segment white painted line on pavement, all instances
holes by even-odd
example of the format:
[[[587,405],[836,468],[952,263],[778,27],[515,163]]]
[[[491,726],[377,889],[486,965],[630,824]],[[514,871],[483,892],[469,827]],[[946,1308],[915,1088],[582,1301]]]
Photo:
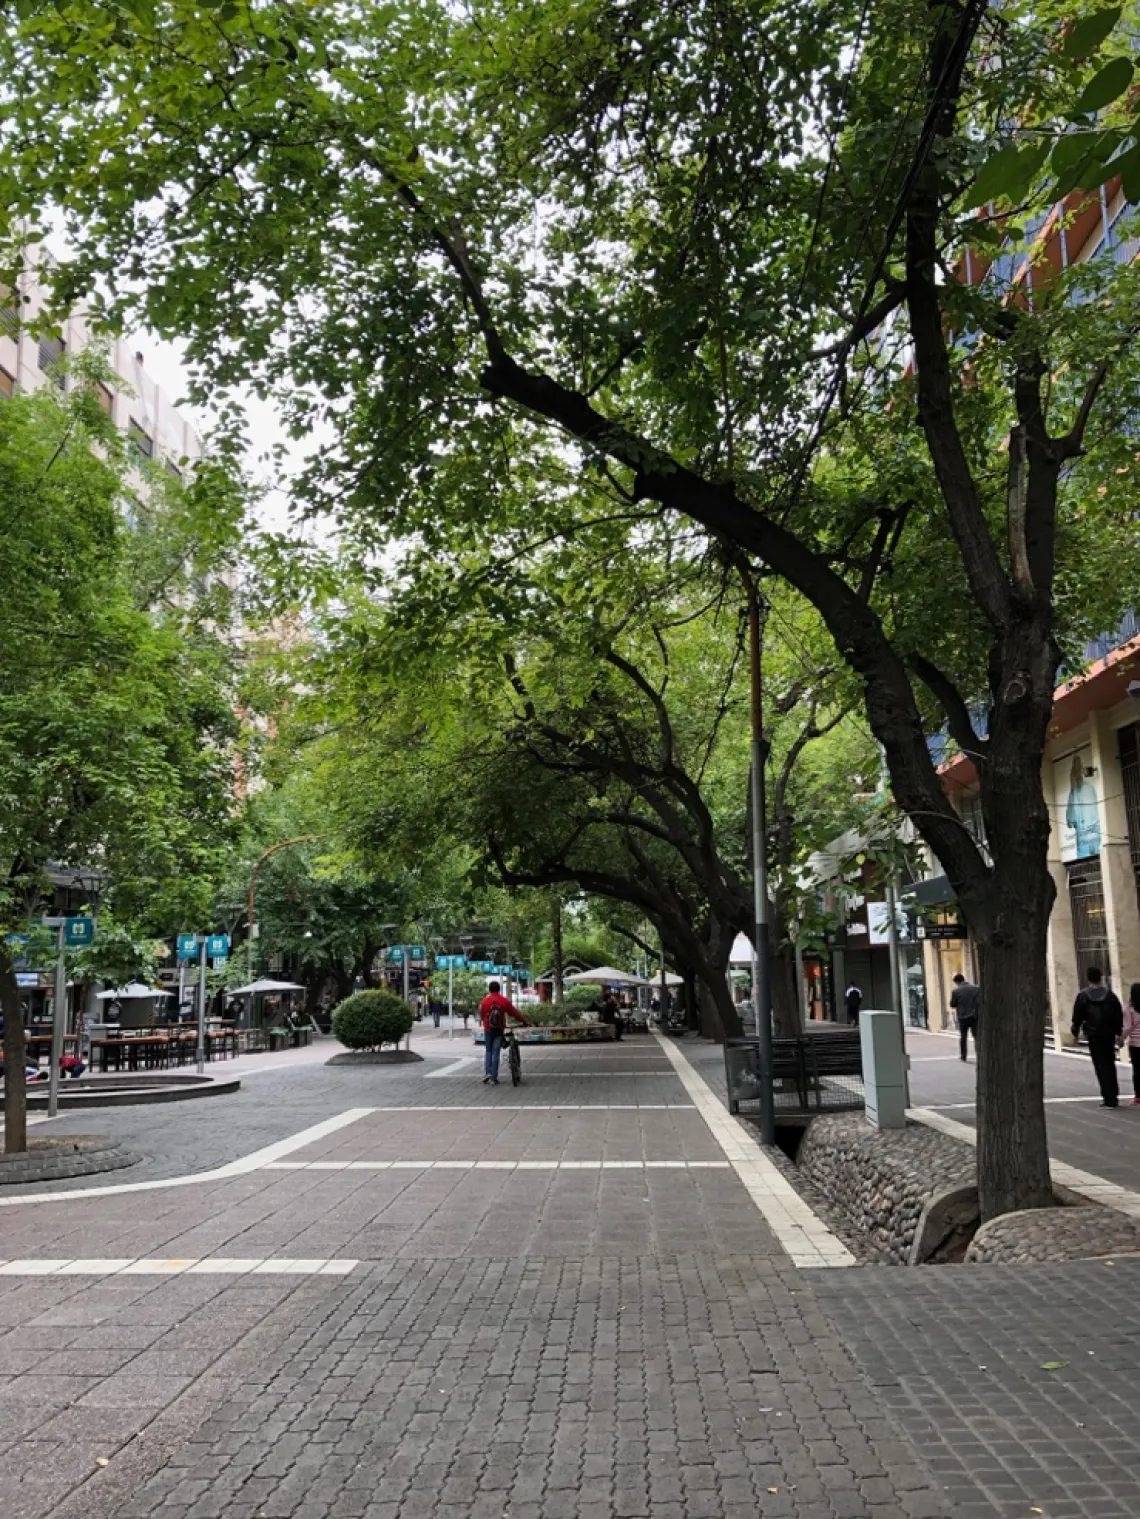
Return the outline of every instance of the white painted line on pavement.
[[[0,1276],[42,1276],[183,1275],[309,1274],[314,1275],[348,1275],[360,1262],[355,1259],[331,1260],[327,1258],[308,1259],[207,1257],[203,1258],[172,1258],[44,1260],[22,1259],[0,1262]]]
[[[375,1111],[367,1107],[348,1110],[309,1127],[286,1139],[274,1143],[212,1170],[184,1176],[155,1180],[71,1189],[54,1192],[0,1198],[0,1208],[27,1205],[65,1202],[87,1197],[106,1197],[223,1180],[255,1172],[286,1155],[315,1142]]]
[[[834,1267],[854,1264],[854,1257],[806,1203],[758,1145],[746,1133],[679,1049],[669,1039],[653,1034],[673,1066],[681,1082],[755,1204],[793,1263],[800,1267]]]
[[[1095,1175],[1052,1159],[1049,1164],[1053,1183],[1086,1196],[1091,1200],[1113,1208],[1131,1217],[1140,1219],[1140,1193],[1120,1186]],[[975,1129],[928,1108],[908,1109],[908,1117],[976,1147],[978,1133]]]
[[[483,1169],[553,1170],[562,1169],[672,1169],[704,1168],[729,1169],[729,1160],[570,1160],[566,1159],[508,1160],[440,1159],[441,1160],[306,1162],[272,1162],[263,1169],[279,1171],[375,1171],[407,1169],[423,1170],[438,1169],[474,1170]]]
[[[366,1112],[387,1114],[433,1112],[466,1112],[479,1113],[495,1116],[511,1115],[523,1111],[554,1112],[593,1111],[669,1111],[682,1114],[696,1114],[696,1108],[689,1102],[661,1103],[597,1103],[577,1104],[552,1102],[544,1103],[512,1103],[489,1101],[481,1104],[412,1104],[372,1107]]]
[[[1069,1104],[1088,1104],[1101,1105],[1101,1099],[1095,1095],[1086,1095],[1082,1096],[1067,1096],[1046,1098],[1042,1100],[1046,1105]],[[945,1103],[933,1103],[923,1104],[924,1110],[937,1111],[951,1111],[958,1110],[973,1111],[976,1105],[974,1101],[969,1102]]]
[[[467,1074],[467,1068],[478,1064],[477,1057],[473,1056],[464,1056],[452,1061],[440,1069],[426,1073],[425,1079],[436,1079],[456,1075],[462,1073]]]

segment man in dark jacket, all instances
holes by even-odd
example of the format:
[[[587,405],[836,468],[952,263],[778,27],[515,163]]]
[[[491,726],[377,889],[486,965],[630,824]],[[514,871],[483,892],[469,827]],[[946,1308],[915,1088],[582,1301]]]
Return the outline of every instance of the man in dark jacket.
[[[960,972],[954,975],[955,988],[951,995],[950,1002],[951,1008],[956,1012],[960,1038],[960,1057],[963,1062],[967,1062],[968,1037],[972,1031],[975,1047],[975,1056],[977,1052],[977,1029],[981,1003],[981,992],[977,985],[966,980]]]
[[[1084,1031],[1105,1108],[1118,1107],[1119,1092],[1116,1062],[1116,1049],[1123,1030],[1123,1009],[1116,995],[1102,984],[1102,973],[1100,967],[1092,966],[1086,970],[1086,984],[1075,1000],[1072,1023],[1072,1035],[1076,1042]]]

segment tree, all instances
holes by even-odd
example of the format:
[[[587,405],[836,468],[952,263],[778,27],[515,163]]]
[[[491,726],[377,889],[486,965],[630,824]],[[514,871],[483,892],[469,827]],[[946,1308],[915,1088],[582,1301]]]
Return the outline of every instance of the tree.
[[[138,541],[125,515],[135,456],[102,412],[93,385],[106,373],[95,359],[74,369],[66,399],[53,392],[12,398],[0,404],[0,512],[6,525],[2,576],[6,611],[0,630],[0,929],[0,998],[4,1014],[6,1149],[24,1149],[23,1015],[6,933],[21,930],[49,887],[48,866],[97,866],[113,882],[110,905],[152,933],[169,928],[162,913],[181,898],[209,891],[208,874],[217,864],[228,830],[231,741],[237,728],[219,655],[219,632],[193,627],[194,597],[178,608],[142,606],[136,573]],[[163,541],[163,507],[153,506],[155,544]]]
[[[999,274],[979,288],[942,275],[984,232],[959,217],[959,197],[1027,102],[1082,104],[1097,61],[1055,67],[1060,11],[1051,4],[988,16],[984,0],[935,7],[899,0],[875,12],[794,4],[776,15],[748,0],[712,7],[515,6],[417,7],[393,27],[390,10],[369,4],[225,8],[225,15],[175,0],[158,15],[62,2],[26,10],[0,45],[12,109],[0,145],[13,214],[36,217],[46,194],[66,209],[78,254],[60,277],[67,296],[101,275],[124,301],[138,288],[147,317],[162,330],[188,333],[214,384],[249,377],[281,390],[296,428],[333,406],[338,444],[315,457],[302,491],[373,547],[378,533],[414,530],[435,542],[443,512],[471,532],[495,516],[505,478],[528,482],[532,530],[557,521],[567,477],[600,482],[632,510],[651,502],[769,567],[818,609],[841,656],[862,684],[868,721],[885,754],[894,794],[945,868],[979,946],[988,1007],[979,1062],[979,1182],[983,1217],[1050,1200],[1042,1074],[1045,936],[1052,899],[1041,763],[1062,641],[1136,585],[1131,493],[1106,477],[1135,395],[1136,275],[1119,266],[1092,280],[1107,298],[1071,306],[1063,297],[1082,274],[1059,274],[1052,299],[1028,306]],[[977,767],[991,859],[980,853],[942,789],[925,740],[944,723]],[[1110,536],[1127,562],[1091,588],[1082,548]]]
[[[380,605],[356,595],[323,620],[303,682],[334,739],[326,795],[337,796],[361,857],[379,846],[414,858],[425,834],[456,839],[493,878],[515,887],[570,890],[607,898],[654,924],[674,958],[700,982],[709,1034],[742,1032],[726,974],[735,935],[754,932],[746,824],[748,698],[736,580],[702,550],[636,526],[637,569],[622,555],[619,529],[581,515],[571,546],[514,553],[507,573],[495,538],[476,555],[456,543],[398,561]],[[780,596],[779,625],[768,641],[774,807],[770,840],[775,886],[775,948],[783,958],[776,1017],[781,1033],[797,1030],[792,921],[801,844],[794,811],[811,806],[819,824],[840,814],[842,801],[825,806],[796,780],[811,745],[834,730],[841,713],[834,681],[797,634],[788,595]],[[850,784],[840,793],[850,814]]]

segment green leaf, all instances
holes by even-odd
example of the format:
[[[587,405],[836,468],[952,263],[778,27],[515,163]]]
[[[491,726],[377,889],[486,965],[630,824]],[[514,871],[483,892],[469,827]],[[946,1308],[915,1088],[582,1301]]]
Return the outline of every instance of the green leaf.
[[[1052,152],[1051,165],[1053,172],[1059,176],[1065,173],[1087,159],[1100,142],[1103,134],[1098,131],[1067,132],[1056,144]]]
[[[1047,140],[1022,146],[1012,143],[1005,144],[991,155],[983,165],[973,186],[967,193],[964,209],[969,209],[1002,198],[1016,201],[1021,199],[1049,155],[1051,143]]]
[[[1132,204],[1140,203],[1140,141],[1136,143],[1120,156],[1112,160],[1109,166],[1114,173],[1119,173],[1122,179],[1125,198]]]
[[[1131,83],[1134,71],[1132,62],[1126,58],[1121,57],[1113,59],[1099,70],[1083,91],[1074,109],[1074,114],[1081,115],[1093,113],[1105,108],[1125,92]]]
[[[1059,199],[1064,199],[1074,188],[1094,189],[1108,177],[1107,165],[1120,140],[1121,134],[1117,132],[1072,134],[1084,138],[1084,152],[1074,152],[1068,167],[1058,174],[1052,193]],[[1056,149],[1052,166],[1056,173]]]
[[[1064,38],[1063,52],[1067,57],[1076,58],[1092,56],[1114,28],[1122,13],[1122,6],[1113,6],[1098,11],[1077,21]]]
[[[985,161],[966,197],[963,209],[971,209],[1007,195],[1020,179],[1019,169],[1020,151],[1015,143],[1007,143],[997,150]]]
[[[1066,1361],[1059,1360],[1041,1363],[1041,1369],[1049,1371],[1054,1371],[1066,1368],[1070,1364]]]

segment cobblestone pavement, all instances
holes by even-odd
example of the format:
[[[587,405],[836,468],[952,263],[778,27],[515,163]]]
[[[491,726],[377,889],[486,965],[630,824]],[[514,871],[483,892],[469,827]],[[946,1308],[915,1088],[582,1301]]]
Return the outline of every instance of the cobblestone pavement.
[[[898,1274],[864,1268],[812,1281],[819,1307],[827,1313],[894,1424],[919,1448],[949,1495],[959,1500],[960,1519],[1015,1519],[1041,1513],[1049,1519],[1133,1519],[1140,1511],[1140,1451],[1135,1410],[1140,1314],[1130,1307],[1140,1292],[1140,1258],[1030,1267],[950,1267],[907,1273],[905,1290],[891,1290]]]
[[[326,1131],[245,1171],[212,1180],[0,1207],[0,1258],[73,1259],[81,1272],[110,1257],[230,1258],[239,1275],[0,1275],[0,1514],[7,1519],[721,1519],[1011,1519],[1039,1508],[1050,1519],[1140,1512],[1140,1484],[1124,1489],[1135,1441],[1126,1422],[1126,1358],[1140,1332],[1134,1265],[1040,1268],[1034,1277],[993,1267],[911,1273],[883,1268],[801,1271],[792,1266],[673,1069],[652,1043],[631,1041],[620,1050],[525,1052],[524,1087],[488,1089],[465,1067],[449,1075],[443,1058],[395,1071],[328,1071],[313,1062],[251,1078],[239,1098],[107,1113],[143,1137],[154,1169],[192,1153],[219,1163],[323,1122]],[[259,1276],[248,1266],[265,1255],[354,1259],[348,1276]],[[1076,1304],[1109,1300],[1117,1331],[1082,1356]],[[1053,1473],[1009,1489],[1004,1473]]]

